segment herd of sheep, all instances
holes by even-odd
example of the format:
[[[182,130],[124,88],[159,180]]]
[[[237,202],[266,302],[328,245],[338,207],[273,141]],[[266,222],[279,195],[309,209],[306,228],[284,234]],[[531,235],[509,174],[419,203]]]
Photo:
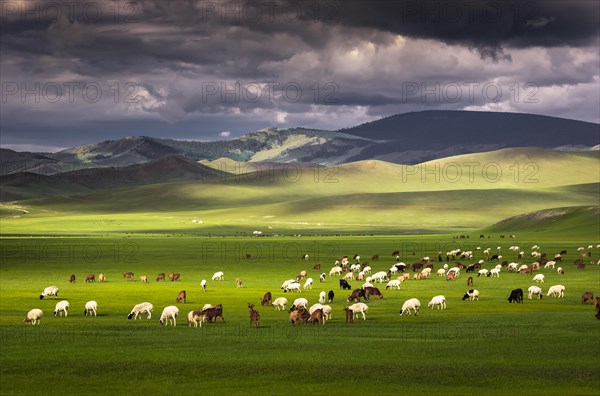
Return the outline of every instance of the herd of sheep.
[[[432,273],[449,281],[456,281],[460,276],[462,271],[475,274],[479,277],[499,278],[502,270],[527,274],[531,274],[542,267],[546,269],[553,269],[567,251],[562,251],[554,256],[554,260],[547,260],[545,254],[539,252],[539,246],[534,245],[530,256],[537,260],[530,265],[519,263],[503,261],[490,270],[481,268],[485,260],[466,266],[459,262],[455,262],[452,268],[446,263],[434,273],[434,259],[425,257],[410,266],[400,261],[398,252],[393,252],[397,262],[390,269],[373,273],[368,262],[360,263],[360,255],[353,255],[355,263],[351,264],[348,256],[339,257],[329,272],[329,276],[339,276],[340,289],[351,290],[348,281],[360,280],[364,282],[360,288],[354,289],[346,300],[353,304],[342,307],[346,315],[346,323],[352,323],[360,314],[365,321],[369,298],[382,299],[384,295],[373,285],[386,283],[385,290],[400,290],[402,283],[411,278],[410,270],[414,271],[412,278],[417,280],[430,278]],[[309,307],[307,298],[295,298],[289,311],[289,319],[291,323],[324,323],[331,318],[332,307],[325,302],[330,303],[334,300],[334,293],[332,289],[328,293],[321,291],[319,295],[319,301]],[[186,317],[189,326],[201,327],[203,322],[214,322],[219,316],[224,322],[222,305],[213,306],[207,303],[202,310],[191,310]],[[306,271],[302,271],[294,278],[284,281],[280,288],[285,293],[301,293],[303,289],[313,289],[313,280]],[[167,306],[162,312],[159,320],[160,324],[176,326],[179,308],[175,306]],[[266,292],[260,305],[271,305],[276,311],[285,310],[289,300],[284,297],[272,298],[271,292]],[[145,313],[150,320],[154,306],[149,301],[135,305],[128,315],[128,319],[136,319]],[[399,315],[413,315],[418,316],[421,304],[417,298],[409,298],[404,302]],[[446,253],[446,262],[457,258],[473,260],[473,252],[456,249]],[[43,313],[41,309],[35,308],[27,313],[24,322],[30,324],[40,324]],[[582,296],[582,304],[592,300],[596,309],[596,317],[600,320],[600,297],[593,298],[593,292],[585,292]],[[432,297],[428,304],[430,308],[446,309],[446,298],[442,294]],[[55,304],[54,316],[68,316],[69,301],[63,300]],[[547,296],[562,298],[565,293],[565,285],[553,285],[548,289]],[[248,303],[248,311],[251,325],[259,326],[260,314],[254,308],[254,304]],[[540,286],[534,285],[527,289],[528,299],[542,299],[543,291]],[[48,286],[41,292],[40,299],[58,297],[59,289],[55,286]],[[98,308],[96,301],[88,301],[84,308],[84,315],[96,316]],[[508,302],[523,302],[523,289],[515,289],[510,294]],[[462,300],[479,301],[480,292],[476,289],[468,289]],[[491,255],[491,248],[483,250],[483,256],[489,261],[500,261],[502,255]],[[224,281],[224,273],[218,270],[212,277],[213,281]],[[537,283],[544,283],[545,275],[539,272],[531,280]],[[524,254],[518,246],[511,246],[509,250],[515,252],[521,259]],[[185,291],[180,291],[176,302],[185,302]],[[179,280],[180,274],[171,273],[168,278],[172,281]],[[95,275],[90,273],[84,281],[95,282]],[[586,267],[579,258],[576,262],[578,270]],[[133,272],[123,273],[124,279],[133,279]],[[326,273],[322,272],[319,277],[321,283],[325,282]],[[205,292],[207,282],[204,278],[200,284]],[[165,274],[159,274],[156,281],[165,280]],[[442,252],[438,252],[438,262],[443,262]],[[564,276],[564,269],[560,267],[555,271]],[[236,283],[238,287],[243,287],[243,282],[237,278]],[[473,285],[473,277],[468,277],[467,285]],[[98,278],[102,283],[106,279],[103,273]],[[312,269],[320,271],[320,264],[316,264]],[[74,282],[76,277],[72,274],[68,281]],[[143,282],[148,282],[145,275],[139,278]],[[379,256],[375,255],[372,260],[378,260]],[[577,252],[581,252],[585,249],[580,247]],[[308,255],[303,255],[302,259],[306,260]],[[591,263],[600,265],[600,261]],[[304,284],[299,283],[305,278]]]

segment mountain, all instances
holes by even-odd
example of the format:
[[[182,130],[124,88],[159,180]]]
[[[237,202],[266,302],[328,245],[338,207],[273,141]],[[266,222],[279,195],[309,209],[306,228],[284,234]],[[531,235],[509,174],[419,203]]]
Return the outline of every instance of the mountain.
[[[523,147],[560,148],[565,151],[582,151],[589,150],[600,143],[600,125],[586,122],[528,114],[456,111],[424,111],[397,115],[336,132],[303,128],[276,129],[268,128],[233,139],[220,141],[184,141],[141,136],[108,141],[72,148],[51,154],[17,153],[4,149],[1,174],[28,172],[48,175],[93,167],[122,167],[149,162],[167,155],[177,155],[193,161],[213,161],[223,157],[237,162],[298,163],[318,164],[328,166],[363,160],[379,160],[399,164],[416,164],[431,160],[464,154],[492,151],[509,147]]]

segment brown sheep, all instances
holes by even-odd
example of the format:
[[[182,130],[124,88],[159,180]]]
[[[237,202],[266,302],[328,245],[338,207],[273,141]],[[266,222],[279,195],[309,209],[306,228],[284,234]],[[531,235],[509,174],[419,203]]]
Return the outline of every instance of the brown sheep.
[[[186,301],[186,292],[187,291],[183,290],[179,292],[176,301],[177,303],[181,302],[185,303]]]
[[[76,278],[74,274],[72,274],[69,278],[69,282],[71,283],[75,283]]]
[[[91,282],[95,282],[95,274],[89,274],[84,281],[86,283]]]

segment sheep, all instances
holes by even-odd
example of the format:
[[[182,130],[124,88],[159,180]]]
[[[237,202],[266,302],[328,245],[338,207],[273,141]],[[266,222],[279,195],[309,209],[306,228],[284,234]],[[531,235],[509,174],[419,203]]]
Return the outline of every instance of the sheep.
[[[342,271],[342,268],[339,266],[336,266],[332,267],[329,273],[329,276],[331,276],[335,275],[340,276]]]
[[[320,274],[319,278],[321,283],[324,283],[325,281],[326,275],[324,272]]]
[[[156,280],[157,282],[163,280],[161,281],[165,281],[165,277],[166,277],[165,273],[161,273],[157,275]]]
[[[179,309],[175,306],[168,306],[163,309],[159,322],[162,325],[168,326],[170,321],[175,328],[176,324],[176,319],[178,315],[179,311]]]
[[[243,280],[239,278],[237,278],[236,281],[236,287],[239,288],[243,288]]]
[[[353,272],[349,272],[342,278],[347,281],[349,280],[352,281],[354,280],[354,274]]]
[[[334,296],[334,292],[335,291],[331,290],[328,292],[328,296],[327,299],[329,303],[333,302]]]
[[[142,275],[144,276],[140,276],[140,282],[145,283],[147,283],[148,280],[146,275]]]
[[[204,320],[204,316],[201,311],[195,310],[191,311],[187,314],[187,320],[189,327],[190,325],[191,328],[192,324],[196,327],[202,327],[202,323]]]
[[[285,310],[288,300],[284,297],[279,297],[273,301],[271,305],[279,311],[280,310]]]
[[[319,295],[319,303],[324,304],[326,300],[327,296],[325,291],[321,291]]]
[[[362,314],[363,320],[367,320],[365,314],[368,310],[368,306],[364,303],[359,302],[349,306],[348,309],[350,309],[357,318],[359,313]]]
[[[258,329],[260,320],[260,315],[258,311],[254,310],[254,304],[249,303],[248,306],[249,313],[250,325],[254,324]]]
[[[421,272],[421,278],[429,278],[431,274],[432,269],[430,268],[424,268]]]
[[[360,281],[363,281],[365,279],[365,275],[364,271],[360,271],[358,274],[356,279]]]
[[[306,309],[307,308],[308,300],[304,298],[298,298],[296,299],[295,299],[292,306],[292,310],[302,307]]]
[[[24,318],[23,323],[30,324],[34,325],[37,324],[39,325],[43,316],[43,314],[42,310],[35,308],[36,309],[31,309],[27,314],[25,320]]]
[[[490,270],[489,274],[486,276],[491,277],[499,277],[501,270],[497,268],[493,268],[495,269]]]
[[[353,263],[350,267],[350,271],[355,272],[359,272],[361,268],[361,265],[358,263],[354,264]]]
[[[388,289],[395,289],[400,290],[401,281],[397,279],[393,280],[390,280],[385,287],[386,291]]]
[[[561,285],[553,285],[555,286],[551,286],[548,291],[547,296],[551,296],[557,298],[564,297],[565,286]]]
[[[507,269],[510,272],[517,270],[519,263],[511,262],[513,263],[508,264]]]
[[[384,279],[387,279],[387,273],[383,271],[380,271],[371,276],[373,282],[377,282],[382,283]]]
[[[125,272],[127,273],[123,273],[123,278],[129,280],[129,279],[133,279],[134,278],[134,274],[131,272]]]
[[[476,276],[480,277],[483,276],[487,276],[487,275],[489,271],[486,269],[482,269],[478,271],[478,275]]]
[[[444,276],[446,271],[446,270],[442,268],[437,270],[436,275],[442,277],[440,276]]]
[[[312,289],[313,283],[313,279],[309,277],[310,278],[307,278],[303,286],[303,287],[306,291],[307,288]]]
[[[321,269],[321,265],[320,264],[316,264],[313,266],[313,270],[318,271]]]
[[[467,282],[467,286],[472,286],[474,281],[473,279],[474,278],[470,276],[469,278],[468,276]]]
[[[147,313],[148,315],[147,319],[151,319],[151,313],[153,309],[153,305],[149,302],[146,302],[135,305],[128,316],[128,319],[132,319],[136,320],[139,314]]]
[[[45,297],[49,297],[53,296],[53,297],[57,298],[57,297],[59,290],[56,286],[47,286],[43,291],[40,296],[40,299],[43,299]]]
[[[84,281],[84,283],[93,282],[95,282],[95,274],[89,274]]]
[[[431,307],[432,310],[437,304],[439,310],[440,309],[446,309],[446,300],[444,296],[442,295],[437,295],[439,296],[434,296],[428,304],[428,307]]]
[[[208,303],[204,305],[202,309],[202,311],[204,311],[208,309],[214,308],[212,304]]]
[[[221,271],[217,271],[219,272],[215,272],[212,278],[213,281],[219,281],[224,280],[224,273]]]
[[[391,267],[390,268],[389,270],[392,275],[396,275],[398,271],[398,269],[395,265]]]
[[[415,316],[418,316],[418,313],[421,305],[419,300],[415,298],[412,298],[405,301],[400,312],[401,317],[404,313],[408,313],[409,317],[411,314],[411,310],[413,310],[415,314]]]
[[[291,283],[284,289],[284,292],[292,292],[296,291],[299,293],[301,293],[301,286],[299,283],[295,282]]]
[[[374,285],[373,284],[369,282],[366,282],[362,284],[361,289],[364,289],[368,287],[374,287]]]
[[[537,295],[538,297],[538,299],[542,299],[543,295],[542,289],[540,287],[536,286],[530,286],[528,289],[528,297],[530,300],[533,299],[533,295]]]
[[[95,316],[97,316],[97,302],[95,301],[88,301],[85,305],[84,316],[88,316],[88,314],[91,316],[93,312],[94,317]]]
[[[105,275],[102,273],[100,273],[98,277],[98,281],[101,282],[105,282]]]
[[[540,283],[544,283],[544,274],[538,274],[533,277],[533,281]]]
[[[478,300],[479,295],[479,291],[475,289],[469,289],[465,294],[462,299],[463,301],[467,299],[471,300],[469,301]]]
[[[284,290],[292,283],[296,283],[296,280],[294,279],[289,279],[285,281],[284,281],[281,287],[279,287],[283,290]]]
[[[455,273],[454,277],[457,278],[460,276],[460,268],[458,267],[452,267],[447,271],[448,275],[450,272],[455,272]]]
[[[587,301],[591,301],[593,304],[594,300],[593,293],[591,292],[584,292],[582,295],[582,304],[586,303]]]
[[[558,267],[557,269],[557,273],[560,274],[564,274],[564,271],[562,267]]]
[[[517,270],[517,272],[521,273],[522,272],[530,268],[527,265],[523,264],[522,265],[521,264]]]
[[[62,316],[63,312],[65,317],[67,317],[68,313],[69,303],[67,300],[62,300],[55,305],[54,316]]]
[[[550,268],[554,269],[555,267],[556,262],[554,261],[548,261],[544,266],[545,269],[550,269]]]
[[[320,303],[314,303],[308,310],[311,315],[317,310],[322,309],[323,309],[323,305]]]
[[[204,292],[206,291],[206,286],[207,282],[206,279],[203,279],[200,283],[203,293]]]

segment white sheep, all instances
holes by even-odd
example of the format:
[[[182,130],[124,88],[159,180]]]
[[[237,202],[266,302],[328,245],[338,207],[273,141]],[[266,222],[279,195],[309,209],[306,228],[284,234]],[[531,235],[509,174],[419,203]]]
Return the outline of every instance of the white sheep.
[[[354,279],[354,273],[352,272],[348,272],[343,278],[344,280],[349,281],[353,281]]]
[[[387,284],[385,288],[386,289],[395,289],[400,290],[401,281],[397,279],[393,280],[390,280]]]
[[[444,268],[443,268],[436,270],[436,275],[442,277],[440,276],[444,276],[446,271]]]
[[[521,272],[529,267],[525,264],[522,264],[522,266],[521,264],[517,270],[517,272]]]
[[[429,278],[432,270],[431,268],[424,268],[421,272],[421,276],[424,278]]]
[[[320,274],[319,279],[320,277],[320,282],[323,283],[325,282],[326,275],[327,274],[323,272],[323,273]]]
[[[447,271],[449,267],[448,264],[444,264],[443,268],[446,272]]]
[[[509,271],[513,271],[517,270],[517,269],[519,265],[518,263],[512,262],[509,264],[508,265],[507,270]]]
[[[396,275],[398,271],[398,269],[395,265],[391,267],[390,268],[389,270],[392,275]]]
[[[322,307],[324,320],[328,320],[331,319],[332,309],[330,305],[323,305]]]
[[[350,267],[350,271],[355,272],[359,272],[361,268],[361,265],[357,263],[356,264],[352,264]]]
[[[556,269],[558,274],[564,274],[564,271],[562,267],[559,267]]]
[[[403,315],[404,313],[408,313],[409,317],[411,314],[411,310],[413,310],[415,314],[415,316],[418,316],[418,314],[421,304],[419,300],[415,298],[412,298],[405,301],[400,311],[400,315]]]
[[[145,302],[135,305],[132,310],[128,316],[128,319],[133,319],[131,318],[137,319],[138,315],[140,314],[147,313],[148,315],[147,319],[151,319],[151,313],[153,309],[153,305],[151,303]]]
[[[325,291],[321,291],[319,295],[319,303],[324,304],[327,298],[327,293]]]
[[[377,282],[382,283],[386,278],[387,280],[387,273],[384,271],[379,271],[371,276],[373,282]]]
[[[202,286],[202,291],[205,292],[206,290],[206,286],[207,282],[206,279],[204,279],[200,282],[201,288]]]
[[[54,316],[62,316],[63,312],[66,318],[68,314],[69,304],[70,303],[66,300],[62,300],[55,305]]]
[[[31,310],[27,313],[26,317],[23,322],[27,324],[31,323],[33,325],[37,324],[39,325],[43,316],[43,314],[42,310],[36,308]]]
[[[212,304],[208,303],[204,305],[201,311],[204,311],[211,308],[214,308]]]
[[[358,274],[356,279],[360,281],[363,281],[365,279],[365,275],[364,271],[360,271]]]
[[[368,282],[363,283],[361,287],[363,289],[365,289],[367,287],[373,287],[375,286],[371,283],[367,281]]]
[[[482,269],[478,271],[478,277],[484,276],[488,276],[487,275],[489,271],[486,269]]]
[[[163,323],[166,327],[167,326],[169,325],[169,321],[171,321],[173,326],[176,326],[176,319],[178,315],[179,311],[179,309],[175,306],[168,306],[163,309],[159,322],[162,326]]]
[[[220,280],[224,280],[224,273],[221,271],[217,271],[219,272],[215,272],[212,278],[213,281]]]
[[[502,265],[500,264],[499,264],[495,266],[495,269],[501,270],[502,269]]]
[[[40,296],[40,299],[43,299],[45,297],[50,297],[52,296],[56,298],[59,291],[59,289],[55,286],[47,286],[43,291]]]
[[[313,283],[313,279],[309,277],[310,278],[307,278],[303,287],[306,290],[308,288],[312,289]]]
[[[565,286],[561,285],[553,285],[555,286],[551,286],[548,291],[547,296],[551,296],[557,298],[564,297]]]
[[[333,267],[332,267],[329,273],[329,276],[338,275],[338,276],[341,275],[342,269],[340,266],[335,266]]]
[[[541,288],[537,286],[530,286],[528,289],[528,298],[531,299],[532,299],[533,295],[537,295],[538,297],[538,299],[542,299],[543,293]]]
[[[309,309],[309,313],[312,315],[316,310],[324,308],[322,307],[324,306],[320,303],[314,303]]]
[[[359,313],[362,314],[363,320],[366,320],[366,316],[365,314],[368,310],[368,306],[364,303],[359,302],[351,305],[347,308],[352,311],[354,316],[357,317]]]
[[[444,296],[442,295],[437,295],[439,296],[434,296],[428,304],[428,307],[431,307],[432,309],[437,305],[439,310],[440,309],[446,309],[446,300]]]
[[[304,307],[305,309],[307,308],[308,300],[305,298],[298,298],[294,300],[293,307],[297,308]]]
[[[491,270],[490,271],[488,276],[495,277],[499,277],[501,270],[500,268],[495,268]]]
[[[533,281],[541,283],[544,283],[544,274],[538,274],[533,277]]]
[[[555,267],[556,262],[554,261],[548,261],[544,266],[545,269],[550,269],[550,268],[554,269]]]
[[[372,270],[370,266],[366,266],[363,268],[363,272],[368,275],[369,274],[371,273],[371,269]]]
[[[272,303],[272,306],[278,310],[285,310],[288,300],[284,297],[278,297],[280,298],[276,298]]]
[[[447,271],[448,275],[450,272],[455,272],[455,278],[458,278],[460,275],[460,268],[458,267],[452,267]]]
[[[292,292],[297,291],[295,292],[301,293],[301,287],[300,283],[296,282],[295,282],[288,284],[288,285],[284,290],[284,292]]]
[[[90,317],[93,313],[94,316],[97,316],[97,305],[96,301],[88,301],[85,305],[84,315],[87,316],[89,313]]]
[[[204,315],[202,315],[200,311],[196,311],[192,310],[187,315],[187,321],[190,328],[193,324],[195,328],[196,327],[202,327],[202,324],[204,320]]]
[[[466,292],[462,299],[463,301],[467,299],[471,300],[469,301],[478,300],[479,295],[479,291],[475,289],[471,289]]]

